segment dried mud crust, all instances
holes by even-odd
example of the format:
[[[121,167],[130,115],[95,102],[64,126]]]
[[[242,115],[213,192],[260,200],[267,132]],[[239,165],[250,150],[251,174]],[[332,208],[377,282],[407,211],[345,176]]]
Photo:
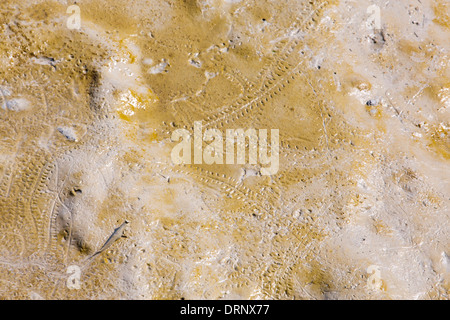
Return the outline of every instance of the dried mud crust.
[[[82,30],[68,30],[66,6],[62,1],[24,1],[19,4],[8,0],[0,4],[1,59],[0,74],[0,297],[7,299],[119,299],[212,299],[229,298],[260,299],[385,298],[447,298],[449,281],[448,274],[448,191],[430,178],[415,155],[419,153],[438,168],[448,167],[448,134],[445,115],[438,114],[425,128],[424,139],[404,145],[393,137],[402,132],[413,135],[423,119],[411,107],[412,97],[445,106],[449,81],[444,62],[449,48],[435,47],[430,91],[403,87],[404,80],[380,83],[359,71],[359,66],[368,66],[379,78],[400,54],[426,59],[391,35],[395,26],[386,22],[383,46],[348,41],[355,30],[345,9],[352,4],[348,1],[150,1],[146,7],[139,2],[95,0],[81,2]],[[239,128],[280,129],[280,170],[272,177],[260,176],[258,166],[173,166],[170,157],[170,133],[177,128],[192,129],[194,121],[202,121],[204,127],[222,130]],[[123,238],[93,259],[89,259],[125,219],[130,221]],[[374,291],[368,285],[368,266],[381,266],[382,285]],[[79,290],[67,285],[69,265],[81,269]],[[423,70],[416,65],[408,71],[393,70],[400,80]],[[432,23],[449,32],[442,14]],[[433,5],[418,9],[428,16]],[[350,49],[363,54],[346,57]],[[405,91],[392,94],[394,84]],[[364,4],[359,4],[358,14],[365,12]]]

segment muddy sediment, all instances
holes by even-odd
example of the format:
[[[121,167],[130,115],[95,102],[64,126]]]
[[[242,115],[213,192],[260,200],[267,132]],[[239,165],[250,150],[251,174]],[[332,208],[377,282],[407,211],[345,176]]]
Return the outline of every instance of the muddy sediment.
[[[70,28],[67,21],[73,17],[67,1],[3,1],[0,5],[0,234],[0,298],[11,299],[449,299],[449,136],[450,73],[448,40],[450,8],[445,1],[401,1],[295,1],[247,0],[163,1],[85,0],[77,2],[80,12],[80,28]],[[204,131],[215,130],[224,136],[229,129],[279,130],[279,169],[272,175],[261,174],[264,163],[249,164],[173,164],[173,131],[184,130],[193,134],[195,122],[201,122]],[[116,239],[107,249],[92,257],[127,219],[124,237]]]

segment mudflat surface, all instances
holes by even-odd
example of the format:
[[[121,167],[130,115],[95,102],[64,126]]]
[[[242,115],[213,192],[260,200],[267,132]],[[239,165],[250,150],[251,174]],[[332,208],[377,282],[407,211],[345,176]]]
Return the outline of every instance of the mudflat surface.
[[[0,13],[0,299],[447,299],[450,287],[450,169],[449,113],[450,103],[450,4],[443,0],[361,1],[179,0],[87,0],[77,1],[80,28],[72,28],[78,19],[70,1],[1,0]],[[171,137],[180,128],[193,133],[194,123],[201,121],[204,130],[212,129],[225,135],[226,129],[279,129],[279,168],[274,175],[261,175],[264,164],[173,164],[171,153],[176,144]]]

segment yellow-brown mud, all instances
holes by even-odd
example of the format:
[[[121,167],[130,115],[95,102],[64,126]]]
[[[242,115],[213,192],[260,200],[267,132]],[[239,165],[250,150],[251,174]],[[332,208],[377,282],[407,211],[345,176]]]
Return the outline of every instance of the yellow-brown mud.
[[[448,170],[448,44],[439,42],[436,29],[449,34],[445,2],[427,3],[424,13],[434,12],[429,33],[418,39],[400,33],[397,21],[383,14],[383,41],[373,44],[375,35],[363,28],[368,0],[354,5],[360,26],[349,23],[348,1],[185,1],[158,1],[92,0],[80,1],[82,29],[68,30],[66,7],[61,1],[3,1],[0,5],[0,121],[0,298],[115,299],[217,299],[228,298],[261,299],[406,298],[447,298],[448,282],[437,280],[445,271],[446,261],[438,259],[448,244],[448,190],[433,179],[440,175],[425,165],[425,161]],[[173,165],[170,153],[175,144],[170,138],[173,131],[182,128],[192,131],[195,121],[202,121],[204,129],[260,129],[280,129],[280,168],[274,176],[261,176],[261,165]],[[124,238],[93,260],[88,259],[125,219],[131,221]],[[381,265],[382,285],[377,292],[367,288],[368,266]],[[69,265],[82,268],[81,289],[72,291],[66,284]],[[414,255],[426,270],[409,270]],[[412,286],[408,285],[419,273],[422,277]],[[396,260],[395,252],[410,251]],[[442,178],[448,184],[448,171]]]

